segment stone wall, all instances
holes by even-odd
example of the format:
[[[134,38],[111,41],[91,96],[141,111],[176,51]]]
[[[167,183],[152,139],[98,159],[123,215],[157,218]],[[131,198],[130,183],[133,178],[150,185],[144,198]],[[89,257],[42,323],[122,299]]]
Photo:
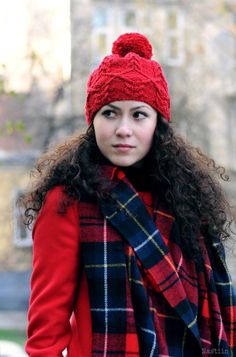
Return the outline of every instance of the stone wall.
[[[32,253],[31,247],[27,248],[16,247],[13,242],[14,230],[14,220],[13,216],[14,212],[14,198],[16,189],[22,189],[27,186],[29,175],[29,169],[22,167],[9,167],[0,165],[0,178],[1,176],[0,195],[1,199],[0,204],[0,269],[10,271],[22,271],[30,269],[31,265]]]

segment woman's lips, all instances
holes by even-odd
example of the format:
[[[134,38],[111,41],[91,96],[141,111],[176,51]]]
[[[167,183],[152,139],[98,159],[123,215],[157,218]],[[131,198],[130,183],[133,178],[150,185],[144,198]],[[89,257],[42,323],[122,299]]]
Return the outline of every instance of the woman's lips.
[[[116,144],[112,146],[116,149],[116,150],[121,152],[125,152],[129,151],[134,148],[134,146],[129,144]]]

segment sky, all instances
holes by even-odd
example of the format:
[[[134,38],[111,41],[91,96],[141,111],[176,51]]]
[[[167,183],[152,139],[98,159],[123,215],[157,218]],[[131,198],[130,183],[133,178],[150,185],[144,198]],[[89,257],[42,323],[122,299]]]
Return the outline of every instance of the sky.
[[[52,83],[58,79],[67,79],[70,74],[70,34],[69,11],[69,0],[0,0],[0,75],[6,77],[9,90],[24,91],[29,87],[30,79],[30,72],[39,76],[43,66],[45,72],[44,76],[48,78],[44,82],[45,85],[49,85],[50,79]],[[37,65],[30,69],[29,53],[35,52],[42,66]]]

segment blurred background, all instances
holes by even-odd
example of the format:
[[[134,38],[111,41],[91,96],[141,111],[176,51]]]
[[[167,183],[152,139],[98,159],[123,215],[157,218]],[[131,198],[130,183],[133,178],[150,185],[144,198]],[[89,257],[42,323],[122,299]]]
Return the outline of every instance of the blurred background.
[[[0,340],[12,341],[23,347],[25,339],[26,313],[28,305],[32,253],[31,232],[26,230],[21,220],[22,213],[16,207],[15,203],[19,194],[29,185],[29,173],[37,157],[49,147],[54,145],[77,130],[82,132],[85,128],[84,110],[85,86],[88,75],[104,55],[111,53],[112,43],[119,34],[126,32],[141,32],[149,38],[154,48],[154,58],[160,62],[168,79],[172,102],[172,120],[176,129],[194,145],[199,147],[226,168],[230,180],[222,183],[232,206],[236,201],[236,0],[125,0],[7,0],[0,0],[0,204]],[[236,266],[232,243],[227,243],[227,259],[234,284],[236,284]],[[20,352],[3,352],[7,347],[0,341],[0,356],[20,356]]]

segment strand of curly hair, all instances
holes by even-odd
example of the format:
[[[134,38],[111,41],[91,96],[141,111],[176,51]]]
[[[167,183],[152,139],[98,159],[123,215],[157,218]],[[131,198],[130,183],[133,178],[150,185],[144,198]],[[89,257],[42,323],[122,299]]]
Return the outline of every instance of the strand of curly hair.
[[[166,201],[178,224],[183,252],[197,261],[202,256],[197,237],[201,231],[209,242],[215,236],[225,241],[231,234],[231,226],[234,219],[228,202],[220,185],[219,181],[216,177],[227,180],[224,168],[215,164],[214,160],[210,159],[198,149],[193,147],[176,134],[169,123],[159,116],[152,147],[146,159],[152,189],[155,193],[155,187],[161,187]],[[110,182],[106,181],[99,173],[101,163],[104,159],[97,146],[93,126],[92,124],[84,134],[71,137],[68,141],[45,154],[39,159],[33,172],[34,178],[33,188],[22,197],[21,202],[25,208],[25,223],[30,227],[37,216],[43,204],[44,199],[48,191],[58,185],[63,185],[67,199],[62,203],[60,213],[64,213],[68,205],[75,199],[79,199],[82,190],[99,200],[109,197]]]

